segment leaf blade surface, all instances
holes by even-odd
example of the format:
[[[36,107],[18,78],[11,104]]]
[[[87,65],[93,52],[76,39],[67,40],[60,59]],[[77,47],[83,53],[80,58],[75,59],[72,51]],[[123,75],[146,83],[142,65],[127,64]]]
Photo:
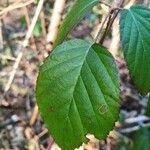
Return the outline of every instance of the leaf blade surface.
[[[135,5],[130,8],[130,9],[122,11],[120,21],[121,39],[122,45],[124,52],[124,54],[130,73],[135,85],[141,94],[144,95],[150,92],[150,43],[150,9],[140,5]]]
[[[110,53],[103,47],[96,44],[92,44],[82,40],[71,40],[64,43],[54,49],[53,53],[46,60],[42,66],[40,70],[37,82],[36,95],[39,108],[42,116],[51,134],[55,140],[60,146],[63,150],[71,150],[80,146],[82,143],[87,141],[85,136],[89,133],[94,134],[97,138],[101,139],[105,138],[114,125],[114,122],[117,120],[119,108],[119,82],[117,70],[114,60]]]

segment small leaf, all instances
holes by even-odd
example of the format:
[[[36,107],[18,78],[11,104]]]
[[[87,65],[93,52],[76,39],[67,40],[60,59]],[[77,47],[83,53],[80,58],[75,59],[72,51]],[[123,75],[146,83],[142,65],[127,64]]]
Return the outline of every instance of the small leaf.
[[[42,116],[51,134],[55,140],[60,146],[64,150],[72,150],[80,146],[83,142],[87,142],[86,134],[90,133],[95,135],[95,137],[100,139],[104,139],[113,127],[115,122],[118,118],[119,112],[119,82],[118,75],[115,63],[110,53],[103,47],[97,44],[92,44],[82,40],[72,40],[66,42],[55,48],[51,55],[46,59],[40,70],[37,82],[36,94],[38,106]]]
[[[142,95],[144,95],[150,92],[150,9],[147,8],[143,6],[137,5],[136,5],[127,10],[123,10],[121,14],[120,23],[121,36],[122,46],[124,50],[124,53],[131,76],[137,88]]]
[[[54,47],[55,47],[60,44],[61,44],[68,34],[77,23],[85,16],[87,12],[91,10],[93,6],[100,2],[99,0],[76,0],[76,1],[72,8],[64,20],[57,35],[56,42],[55,40]]]

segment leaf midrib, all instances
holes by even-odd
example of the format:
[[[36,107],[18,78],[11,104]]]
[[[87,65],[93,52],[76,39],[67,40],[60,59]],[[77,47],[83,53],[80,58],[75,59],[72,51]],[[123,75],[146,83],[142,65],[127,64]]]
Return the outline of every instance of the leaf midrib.
[[[84,134],[87,130],[84,125],[82,122],[83,122],[82,118],[80,117],[80,113],[79,113],[77,105],[74,97],[74,93],[78,82],[80,77],[81,77],[82,80],[81,73],[82,69],[86,60],[88,54],[91,49],[91,48],[93,44],[89,44],[91,45],[86,49],[88,49],[86,53],[85,54],[84,59],[83,57],[83,62],[80,69],[77,80],[76,81],[75,85],[73,89],[72,99],[70,103],[71,106],[73,100],[75,104],[79,115],[79,117],[81,121],[83,128],[84,129],[86,129],[86,131],[84,131]],[[98,119],[95,112],[92,104],[90,100],[90,102],[96,119],[97,120],[97,124],[99,124],[98,121]],[[87,89],[85,87],[87,93],[88,95]],[[90,98],[88,94],[89,100],[91,99]],[[85,85],[83,81],[84,87]],[[68,112],[70,111],[69,109]],[[70,107],[69,108],[70,110]],[[69,118],[69,115],[68,116]]]
[[[133,14],[132,10],[129,9],[129,11],[132,17],[134,22],[139,34],[142,44],[143,49],[142,54],[142,59],[143,61],[143,57],[146,49],[145,50],[144,42],[142,37],[143,37],[140,30],[138,23],[137,25],[138,21],[134,15],[134,12]],[[134,65],[134,69],[135,71],[135,67]],[[137,49],[136,50],[137,52]],[[145,81],[146,83],[146,80]]]
[[[77,105],[74,97],[74,93],[77,86],[77,84],[79,80],[80,76],[82,81],[84,80],[82,78],[81,73],[83,66],[84,68],[84,63],[86,63],[86,60],[88,55],[90,51],[94,51],[95,52],[92,48],[92,44],[93,45],[92,43],[87,49],[88,49],[83,59],[83,61],[78,75],[75,85],[73,89],[73,96],[72,94],[73,97],[70,103],[71,106],[73,100],[75,104],[79,115],[79,117],[81,121],[81,123],[83,122],[81,116],[80,118],[80,113],[79,113]],[[99,124],[99,123],[98,119],[96,115],[96,113],[94,109],[93,104],[91,103],[90,96],[88,95],[89,99],[90,102],[92,107],[93,112],[97,121],[98,126]],[[108,108],[108,105],[105,99],[104,93],[105,92],[100,89],[102,94],[105,101],[105,103],[107,106]],[[116,86],[112,79],[112,78],[109,79],[113,82],[112,83],[115,87],[116,89]],[[110,75],[107,69],[106,68],[106,73],[107,71],[109,78],[110,76]],[[84,130],[85,128],[84,124],[82,124],[83,128]],[[86,87],[85,87],[87,94],[89,93],[88,92]],[[85,86],[84,82],[83,81],[84,86]],[[104,67],[105,67],[105,66],[103,63]],[[97,82],[97,81],[95,78],[96,82]],[[93,74],[92,71],[91,73]],[[69,109],[68,112],[70,111]],[[69,108],[70,110],[70,107]]]
[[[129,11],[135,23],[137,29],[139,33],[140,38],[142,42],[143,52],[144,54],[145,50],[144,43],[141,32],[140,33],[140,29],[137,23],[138,21],[137,22],[133,12],[129,9]],[[143,60],[143,56],[142,54],[142,58]]]

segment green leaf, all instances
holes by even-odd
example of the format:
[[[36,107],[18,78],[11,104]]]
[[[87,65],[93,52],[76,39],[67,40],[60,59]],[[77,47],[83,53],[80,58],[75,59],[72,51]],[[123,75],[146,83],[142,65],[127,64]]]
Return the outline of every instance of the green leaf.
[[[120,23],[121,36],[122,46],[124,50],[124,53],[131,76],[137,88],[142,95],[144,95],[150,92],[150,9],[147,8],[143,6],[137,5],[136,5],[127,10],[123,10],[121,14]]]
[[[150,132],[149,128],[142,128],[136,132],[134,136],[135,138],[133,144],[132,150],[150,150]]]
[[[42,21],[38,20],[37,21],[34,28],[33,33],[33,34],[35,37],[39,37],[40,36],[42,31],[41,22]],[[27,23],[24,15],[21,19],[21,24],[23,28],[25,28]]]
[[[99,2],[101,1],[98,0],[76,0],[76,1],[72,8],[64,20],[57,35],[56,42],[55,40],[54,47],[55,47],[63,42],[66,37],[68,34],[72,29],[86,14],[88,12],[92,9],[94,5],[95,5]]]
[[[51,55],[47,58],[42,66],[41,66],[37,82],[36,94],[38,106],[42,116],[51,134],[55,140],[60,146],[64,150],[72,150],[75,148],[80,146],[83,142],[87,142],[85,135],[89,133],[93,134],[100,139],[104,139],[113,127],[115,122],[118,118],[119,112],[119,82],[118,75],[115,63],[110,53],[103,47],[97,44],[92,44],[85,41],[76,39],[76,40],[67,41],[55,48]]]
[[[42,31],[41,23],[40,20],[37,20],[37,21],[34,28],[33,33],[33,34],[35,37],[39,37]]]
[[[26,20],[25,16],[22,16],[20,19],[21,24],[22,28],[25,28],[27,23],[26,24]]]

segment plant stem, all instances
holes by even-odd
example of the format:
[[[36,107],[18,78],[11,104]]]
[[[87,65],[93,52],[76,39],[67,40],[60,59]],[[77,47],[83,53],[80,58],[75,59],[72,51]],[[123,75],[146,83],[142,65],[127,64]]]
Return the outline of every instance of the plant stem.
[[[103,28],[104,28],[104,26],[110,14],[109,14],[105,17],[104,21],[103,21],[101,26],[96,36],[95,41],[96,42],[97,42],[99,38]]]
[[[110,14],[107,24],[106,28],[99,42],[101,44],[103,44],[105,38],[111,26],[111,21],[112,23],[111,19],[112,21],[112,14],[114,13],[113,9],[112,12]]]
[[[104,41],[106,36],[110,29],[113,23],[117,16],[121,9],[122,11],[122,8],[121,8],[125,0],[120,0],[117,7],[113,7],[115,8],[111,7],[110,10],[109,15],[106,17],[110,16],[109,17],[106,28],[99,42],[97,43],[103,44]],[[95,41],[97,41],[98,38],[100,34],[105,23],[107,19],[107,17],[105,21],[104,19],[103,26],[102,27],[98,33]]]

